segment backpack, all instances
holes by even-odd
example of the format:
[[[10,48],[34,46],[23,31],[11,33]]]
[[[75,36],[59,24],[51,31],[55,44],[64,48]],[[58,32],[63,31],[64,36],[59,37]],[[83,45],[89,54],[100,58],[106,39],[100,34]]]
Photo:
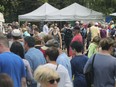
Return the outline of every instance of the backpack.
[[[72,30],[70,29],[65,29],[64,35],[65,33],[64,38],[72,38],[73,37],[72,32]]]
[[[110,30],[111,39],[112,38],[113,38],[113,40],[116,34],[116,30],[114,29]]]
[[[112,56],[116,57],[116,48],[113,48]]]
[[[86,29],[82,28],[80,32],[83,38],[86,38],[87,37],[87,33]]]
[[[91,31],[89,27],[89,31],[87,35],[87,40],[90,41],[91,41]]]

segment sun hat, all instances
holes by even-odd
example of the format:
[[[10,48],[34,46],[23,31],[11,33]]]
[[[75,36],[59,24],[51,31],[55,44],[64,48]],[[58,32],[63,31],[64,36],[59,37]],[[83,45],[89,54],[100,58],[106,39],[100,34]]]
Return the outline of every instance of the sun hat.
[[[11,32],[12,36],[21,36],[21,31],[19,29],[15,29]]]

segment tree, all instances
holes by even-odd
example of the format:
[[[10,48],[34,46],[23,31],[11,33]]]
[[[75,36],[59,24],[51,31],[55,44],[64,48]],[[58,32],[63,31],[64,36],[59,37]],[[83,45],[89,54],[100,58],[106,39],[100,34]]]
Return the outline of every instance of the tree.
[[[72,4],[72,3],[76,2],[84,6],[97,11],[104,13],[106,15],[110,15],[108,14],[112,13],[116,11],[115,5],[116,7],[116,0],[0,0],[0,11],[4,13],[5,18],[6,22],[8,22],[17,21],[18,19],[18,15],[24,14],[32,11],[40,6],[46,2],[47,2],[55,7],[59,9],[61,9]]]
[[[113,12],[116,11],[116,9],[114,7],[116,4],[116,0],[87,0],[86,2],[87,4],[86,5],[90,8],[97,11],[104,13],[106,15],[108,15]]]
[[[3,13],[5,9],[3,5],[0,5],[0,12],[2,12]]]

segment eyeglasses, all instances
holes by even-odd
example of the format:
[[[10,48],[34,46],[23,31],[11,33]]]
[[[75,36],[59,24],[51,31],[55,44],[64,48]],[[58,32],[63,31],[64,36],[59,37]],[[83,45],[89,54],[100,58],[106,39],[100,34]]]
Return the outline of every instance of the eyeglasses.
[[[56,79],[52,79],[48,81],[50,84],[54,84],[55,80],[57,83],[60,81],[60,78]]]

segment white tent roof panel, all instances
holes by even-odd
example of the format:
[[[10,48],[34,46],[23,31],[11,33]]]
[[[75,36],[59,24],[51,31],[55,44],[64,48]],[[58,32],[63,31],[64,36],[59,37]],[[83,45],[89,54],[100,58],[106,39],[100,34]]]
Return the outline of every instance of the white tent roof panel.
[[[116,16],[116,13],[111,13],[113,14],[109,14],[112,16]]]
[[[45,16],[50,13],[56,11],[58,11],[58,9],[54,7],[47,3],[44,4],[35,10],[29,13],[23,15],[19,15],[19,20],[26,21],[33,21],[31,20],[35,21],[38,20],[36,21],[41,20],[45,20]]]
[[[78,19],[82,20],[86,19],[84,20],[88,19],[92,20],[93,19],[103,19],[103,14],[99,12],[95,11],[92,10],[80,5],[76,3],[73,4],[58,11],[51,13],[48,15],[47,16],[47,20],[56,20],[54,19],[59,20],[78,20]]]

